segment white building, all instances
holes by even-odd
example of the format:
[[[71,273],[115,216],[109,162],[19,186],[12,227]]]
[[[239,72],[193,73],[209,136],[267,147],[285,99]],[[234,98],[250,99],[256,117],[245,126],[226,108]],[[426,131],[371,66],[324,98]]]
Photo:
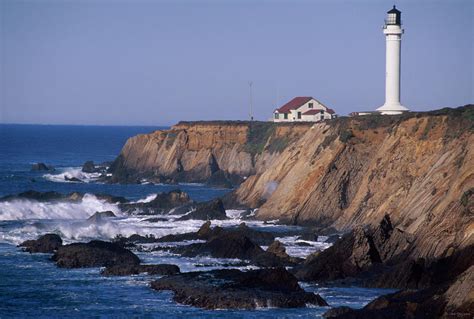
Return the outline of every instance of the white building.
[[[327,107],[317,100],[312,97],[296,97],[281,107],[274,111],[273,122],[315,122],[323,120],[332,119],[336,117],[335,111]]]
[[[401,27],[402,23],[401,18],[401,13],[394,5],[392,9],[387,12],[387,20],[386,18],[383,32],[384,32],[386,39],[386,62],[385,95],[385,104],[376,110],[382,114],[392,115],[399,114],[410,110],[400,103],[400,88],[401,58],[401,38],[404,31]]]

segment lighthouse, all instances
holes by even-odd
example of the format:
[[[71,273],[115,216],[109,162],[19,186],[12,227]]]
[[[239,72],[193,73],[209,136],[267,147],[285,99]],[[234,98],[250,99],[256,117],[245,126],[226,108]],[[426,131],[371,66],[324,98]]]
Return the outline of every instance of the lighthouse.
[[[391,10],[387,12],[387,17],[383,29],[386,39],[386,67],[385,90],[385,104],[376,110],[382,114],[392,115],[399,114],[410,110],[400,103],[400,83],[401,61],[401,37],[404,32],[401,26],[401,12],[394,5]]]

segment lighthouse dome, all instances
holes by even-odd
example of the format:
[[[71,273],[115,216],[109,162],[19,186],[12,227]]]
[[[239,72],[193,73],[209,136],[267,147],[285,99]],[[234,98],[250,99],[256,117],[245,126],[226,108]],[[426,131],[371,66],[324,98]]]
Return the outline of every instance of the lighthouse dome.
[[[387,12],[387,17],[385,21],[385,24],[388,25],[401,25],[401,11],[398,10],[395,5],[394,5],[392,9]]]

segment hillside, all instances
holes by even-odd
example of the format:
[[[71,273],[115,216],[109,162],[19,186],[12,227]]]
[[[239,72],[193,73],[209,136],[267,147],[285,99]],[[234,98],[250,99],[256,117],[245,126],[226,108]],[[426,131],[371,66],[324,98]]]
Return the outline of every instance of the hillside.
[[[474,171],[474,105],[464,107],[421,113],[409,113],[398,116],[385,116],[375,115],[351,118],[342,118],[328,122],[314,124],[279,124],[255,122],[182,122],[165,131],[159,131],[130,138],[112,167],[113,181],[125,182],[145,178],[156,181],[168,181],[209,182],[242,184],[226,198],[227,207],[242,206],[258,208],[257,218],[267,220],[277,219],[286,223],[317,226],[345,232],[359,225],[376,225],[388,214],[396,228],[410,236],[414,244],[411,254],[416,257],[438,257],[450,253],[453,249],[468,246],[474,239],[473,207]]]

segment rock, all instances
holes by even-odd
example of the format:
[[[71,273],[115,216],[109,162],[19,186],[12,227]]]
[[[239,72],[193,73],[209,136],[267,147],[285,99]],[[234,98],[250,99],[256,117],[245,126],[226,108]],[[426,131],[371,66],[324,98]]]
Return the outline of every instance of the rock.
[[[27,190],[29,191],[24,192],[14,195],[9,195],[5,196],[0,199],[2,201],[8,201],[22,199],[34,200],[42,202],[45,202],[61,200],[67,200],[68,196],[57,192],[52,191],[44,192],[40,192],[32,190]]]
[[[62,246],[62,241],[61,237],[55,234],[46,234],[41,236],[36,240],[28,240],[24,242],[19,245],[20,247],[24,247],[23,249],[28,252],[33,253],[52,253]]]
[[[187,207],[193,203],[188,194],[179,190],[173,190],[167,193],[160,193],[156,195],[155,199],[149,202],[143,203],[127,203],[120,205],[121,210],[130,214],[132,213],[137,214],[151,215],[162,214],[166,214],[173,210],[183,206]],[[190,208],[185,211],[188,211],[192,208]]]
[[[32,171],[53,171],[55,170],[54,167],[46,165],[47,164],[41,163],[36,163],[32,165],[31,170]]]
[[[223,220],[228,219],[221,199],[216,199],[209,202],[203,203],[198,203],[196,210],[177,219],[178,221],[194,219],[197,220]]]
[[[128,245],[134,246],[134,244],[141,243],[154,243],[159,241],[152,235],[143,236],[138,234],[134,234],[128,237],[116,236],[118,237],[114,238],[114,243],[116,243],[120,245],[121,246],[130,246]]]
[[[328,238],[323,242],[327,243],[331,243],[332,244],[338,241],[338,240],[342,237],[336,234],[335,234],[333,235],[328,236]]]
[[[264,252],[262,248],[254,243],[247,237],[234,232],[224,232],[223,234],[213,237],[206,243],[194,244],[182,247],[178,247],[173,251],[180,252],[182,255],[190,257],[206,255],[218,258],[235,258],[247,260],[251,260]]]
[[[93,161],[87,161],[83,164],[82,168],[82,172],[89,173],[93,173],[97,172],[97,170]]]
[[[111,211],[105,211],[101,212],[97,212],[95,213],[87,219],[87,220],[91,222],[96,223],[100,222],[107,218],[116,217],[116,215]]]
[[[407,249],[408,245],[407,235],[399,231],[393,229],[389,217],[385,216],[377,228],[365,227],[357,227],[335,242],[332,246],[316,255],[307,259],[303,266],[296,271],[296,275],[300,280],[319,281],[328,281],[356,276],[374,267],[380,267],[383,263],[388,262],[393,256],[402,256]]]
[[[336,318],[339,316],[346,315],[344,314],[351,313],[353,309],[349,307],[345,306],[341,306],[341,307],[332,308],[325,313],[323,315],[324,318]]]
[[[96,193],[98,194],[94,194],[98,199],[107,201],[107,202],[115,204],[118,203],[123,204],[128,202],[128,200],[124,197],[120,196],[108,195],[110,194]]]
[[[174,275],[180,273],[180,269],[178,266],[170,264],[147,265],[125,264],[115,264],[117,265],[110,266],[106,268],[102,272],[103,275],[110,276],[121,276],[136,275],[142,273],[148,273],[148,275],[159,275],[163,276],[168,275]]]
[[[267,231],[262,231],[258,230],[248,227],[246,223],[241,223],[235,230],[233,229],[229,231],[232,231],[237,232],[243,235],[244,235],[250,239],[255,243],[259,245],[267,245],[271,244],[274,240],[275,239],[275,235]]]
[[[75,177],[70,177],[66,175],[65,174],[64,178],[66,181],[71,182],[78,182],[83,183],[83,181]]]
[[[113,243],[96,240],[86,243],[75,243],[59,247],[55,254],[52,256],[52,260],[56,262],[59,267],[68,268],[97,267],[106,267],[121,264],[127,264],[138,265],[140,261],[138,257],[133,253],[117,244]]]
[[[326,302],[318,295],[303,290],[298,284],[296,278],[283,268],[263,269],[244,272],[235,269],[185,273],[161,278],[151,283],[151,287],[156,290],[170,290],[174,292],[174,300],[180,303],[207,309],[254,309],[258,307],[267,307],[288,308],[305,307],[306,305],[327,306]]]
[[[153,218],[144,219],[143,221],[154,223],[159,222],[165,222],[169,220],[166,218],[155,217]]]
[[[267,248],[267,250],[265,251],[272,253],[281,258],[287,259],[289,256],[286,252],[286,250],[284,246],[280,241],[276,240]]]

